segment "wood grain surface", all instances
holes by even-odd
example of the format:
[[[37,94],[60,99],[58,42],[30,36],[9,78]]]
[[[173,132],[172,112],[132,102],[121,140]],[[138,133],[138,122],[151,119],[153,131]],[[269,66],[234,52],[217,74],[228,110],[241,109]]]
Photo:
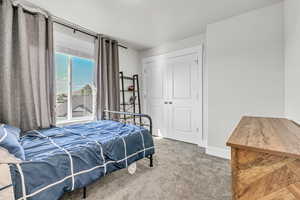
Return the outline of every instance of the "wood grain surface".
[[[232,147],[246,149],[255,151],[268,153],[285,156],[288,156],[300,159],[300,127],[291,121],[287,119],[279,118],[273,118],[251,117],[243,117],[231,136],[228,141],[227,145]]]
[[[300,160],[295,158],[286,157],[257,152],[249,151],[250,150],[235,149],[235,156],[234,160],[235,166],[233,169],[233,185],[234,199],[237,200],[293,200],[300,199]]]
[[[300,127],[293,122],[286,119],[278,118],[243,117],[228,141],[226,145],[231,146],[232,185],[233,195],[233,200],[300,200]]]

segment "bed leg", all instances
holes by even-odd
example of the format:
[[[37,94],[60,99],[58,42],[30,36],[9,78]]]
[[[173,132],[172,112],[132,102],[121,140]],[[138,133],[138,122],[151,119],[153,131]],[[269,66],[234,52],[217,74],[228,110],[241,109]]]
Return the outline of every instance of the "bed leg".
[[[150,155],[149,160],[150,158],[150,167],[153,167],[153,155]]]
[[[86,199],[87,195],[87,188],[85,186],[83,189],[83,199]]]

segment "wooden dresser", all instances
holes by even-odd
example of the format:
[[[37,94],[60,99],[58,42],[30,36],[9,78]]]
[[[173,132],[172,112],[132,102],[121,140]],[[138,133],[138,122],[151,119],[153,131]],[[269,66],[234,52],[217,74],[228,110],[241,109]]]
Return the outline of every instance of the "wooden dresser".
[[[291,121],[285,119],[273,118],[243,117],[227,143],[231,148],[232,181],[233,197],[234,200],[300,200],[300,127]]]

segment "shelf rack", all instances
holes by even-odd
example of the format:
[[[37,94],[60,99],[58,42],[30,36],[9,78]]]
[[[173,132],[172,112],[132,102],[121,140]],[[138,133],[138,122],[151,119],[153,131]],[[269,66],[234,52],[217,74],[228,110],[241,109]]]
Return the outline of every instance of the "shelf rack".
[[[120,76],[121,90],[120,88],[121,98],[120,107],[122,110],[120,111],[126,112],[130,112],[137,113],[141,114],[141,106],[140,93],[139,80],[139,76],[136,74],[131,77],[130,76],[126,76],[125,77],[124,72],[120,72]],[[139,120],[138,124],[142,124],[142,117],[139,116],[127,117],[125,113],[121,119],[127,122],[127,120],[132,120],[135,125],[137,124],[137,117]],[[133,100],[133,102],[129,102],[129,99],[126,99],[127,96],[128,98],[128,94],[132,94],[130,96]],[[133,88],[129,89],[129,86],[133,86]],[[125,84],[125,81],[130,83]],[[126,88],[126,84],[127,86],[128,88]]]

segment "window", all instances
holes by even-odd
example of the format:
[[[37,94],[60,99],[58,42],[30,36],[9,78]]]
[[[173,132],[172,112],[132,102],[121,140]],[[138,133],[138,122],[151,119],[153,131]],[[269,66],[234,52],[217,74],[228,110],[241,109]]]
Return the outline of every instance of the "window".
[[[76,120],[76,119],[93,118],[94,110],[94,90],[93,81],[94,61],[89,59],[79,57],[65,54],[57,52],[55,55],[56,75],[56,111],[57,121]]]
[[[56,86],[56,117],[57,123],[66,123],[74,121],[85,121],[94,119],[95,107],[95,99],[96,89],[93,84],[95,60],[94,59],[94,39],[79,33],[74,34],[74,32],[69,30],[58,27],[54,33],[55,49]]]

